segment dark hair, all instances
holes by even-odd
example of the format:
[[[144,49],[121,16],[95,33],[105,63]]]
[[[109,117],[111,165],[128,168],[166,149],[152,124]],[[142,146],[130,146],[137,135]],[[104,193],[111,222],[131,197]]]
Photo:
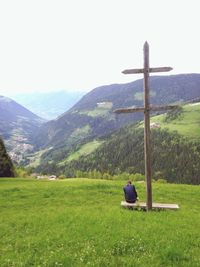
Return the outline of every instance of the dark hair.
[[[130,180],[128,180],[127,184],[132,184],[132,181]]]

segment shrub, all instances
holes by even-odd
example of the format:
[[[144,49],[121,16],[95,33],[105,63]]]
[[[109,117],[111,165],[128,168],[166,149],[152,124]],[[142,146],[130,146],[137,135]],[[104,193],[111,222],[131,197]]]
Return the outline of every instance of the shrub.
[[[167,180],[161,178],[156,181],[159,183],[167,183]]]
[[[65,175],[60,175],[59,174],[58,179],[65,179],[66,178]]]
[[[111,179],[111,178],[110,174],[106,173],[103,174],[103,179],[107,180]]]
[[[161,171],[156,171],[153,176],[154,176],[154,179],[157,180],[162,178],[163,176],[163,172]]]
[[[145,180],[145,176],[139,173],[135,173],[137,174],[134,174],[134,181],[144,181]]]
[[[119,177],[124,180],[129,180],[130,178],[130,174],[126,172],[122,172],[124,173],[119,174]]]
[[[21,167],[15,167],[15,176],[18,177],[24,178],[29,177],[30,177],[30,175],[29,170],[28,172],[25,168]]]

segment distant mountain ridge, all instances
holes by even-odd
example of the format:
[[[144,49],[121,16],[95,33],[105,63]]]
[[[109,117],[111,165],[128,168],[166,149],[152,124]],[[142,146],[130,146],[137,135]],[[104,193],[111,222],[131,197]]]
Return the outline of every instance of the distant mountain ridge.
[[[73,106],[85,93],[80,91],[55,91],[51,92],[42,92],[26,93],[22,93],[14,94],[10,97],[39,116],[48,120],[56,119],[59,116],[65,112]]]
[[[43,124],[39,131],[39,132],[35,139],[36,150],[45,149],[46,151],[41,157],[42,161],[47,162],[51,157],[51,160],[57,162],[61,160],[79,145],[107,135],[130,123],[133,123],[143,119],[143,114],[138,113],[134,114],[116,115],[112,112],[116,109],[133,106],[143,106],[143,79],[125,84],[113,84],[96,88],[87,94],[68,111],[57,119]],[[150,103],[156,105],[178,103],[182,103],[191,99],[200,97],[200,74],[179,74],[181,75],[159,76],[152,76],[150,79],[151,96]]]
[[[180,75],[158,76],[150,76],[150,100],[151,104],[159,104],[173,103],[177,101],[181,102],[181,101],[185,102],[193,98],[196,98],[200,96],[200,74],[178,74]],[[113,102],[113,106],[116,108],[127,107],[134,105],[143,105],[143,78],[132,82],[124,84],[115,84],[98,87],[94,89],[86,95],[70,109],[70,111],[95,108],[97,102],[109,101]]]
[[[0,108],[1,110],[1,114],[0,112],[1,119],[5,118],[5,115],[8,120],[10,120],[15,118],[18,116],[26,116],[30,118],[37,119],[35,118],[39,119],[39,117],[32,112],[30,111],[26,108],[22,106],[15,101],[10,98],[4,96],[0,96],[0,100],[1,104]],[[13,109],[14,107],[14,111],[13,113]]]

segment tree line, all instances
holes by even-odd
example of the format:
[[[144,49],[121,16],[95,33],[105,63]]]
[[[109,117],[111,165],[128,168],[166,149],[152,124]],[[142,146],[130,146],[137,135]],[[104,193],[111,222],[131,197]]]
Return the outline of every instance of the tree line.
[[[83,156],[76,160],[70,162],[63,166],[58,168],[56,165],[52,168],[57,168],[57,171],[63,173],[67,176],[76,176],[77,171],[87,172],[88,173],[95,170],[102,174],[107,173],[112,176],[114,175],[118,175],[125,172],[131,174],[139,173],[144,175],[144,152],[143,129],[130,127],[122,130],[118,134],[114,134],[101,146],[94,152],[87,156]],[[170,132],[167,130],[153,129],[151,132],[152,160],[152,176],[158,179],[163,178],[170,182],[175,183],[200,184],[200,176],[199,172],[200,168],[200,142],[190,140],[180,135],[176,132]],[[53,167],[47,163],[46,168]]]

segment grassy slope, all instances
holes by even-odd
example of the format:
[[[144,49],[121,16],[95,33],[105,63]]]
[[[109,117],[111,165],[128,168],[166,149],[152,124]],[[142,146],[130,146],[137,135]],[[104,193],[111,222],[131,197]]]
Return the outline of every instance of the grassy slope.
[[[40,164],[40,160],[42,155],[50,149],[49,148],[45,149],[44,149],[37,152],[27,157],[30,159],[30,163],[29,166],[31,167],[35,167],[39,165]]]
[[[166,122],[164,121],[166,114],[159,115],[157,116],[151,117],[151,123],[156,122],[160,124],[161,129],[167,128],[172,131],[176,131],[183,135],[195,140],[200,139],[200,103],[194,103],[196,104],[191,104],[183,106],[183,113],[180,118],[174,120],[170,122]],[[76,160],[82,155],[87,155],[93,152],[99,147],[100,143],[99,143],[95,140],[93,141],[88,143],[84,145],[77,151],[72,154],[64,161],[60,163],[61,165],[65,162],[67,161],[68,162],[72,160]],[[143,126],[143,121],[140,125],[140,127]]]
[[[122,189],[125,181],[113,181],[78,179],[71,179],[60,181],[40,181],[16,179],[0,179],[0,205],[1,209],[0,224],[0,266],[16,266],[84,266],[148,266],[161,267],[176,266],[180,267],[185,266],[192,267],[199,266],[200,258],[200,234],[199,229],[200,213],[199,186],[160,184],[153,184],[154,200],[158,202],[178,203],[181,207],[179,211],[168,211],[147,213],[140,211],[131,211],[120,208],[120,202],[123,198]],[[136,185],[141,200],[144,200],[145,188],[143,183]]]
[[[166,115],[161,115],[153,117],[152,116],[151,122],[156,122],[160,123],[161,129],[163,128],[167,128],[172,131],[175,130],[181,134],[188,137],[192,139],[200,139],[200,103],[194,103],[196,104],[191,104],[183,106],[183,113],[180,118],[173,120],[170,122],[164,122],[164,119]]]
[[[92,141],[87,143],[81,146],[80,149],[71,154],[69,154],[71,155],[59,163],[59,165],[62,165],[73,160],[77,160],[80,156],[87,155],[88,155],[97,149],[103,142],[104,141],[94,140]]]
[[[87,115],[93,117],[106,117],[108,114],[111,108],[101,108],[97,107],[91,110],[87,110],[79,112],[81,114]]]

